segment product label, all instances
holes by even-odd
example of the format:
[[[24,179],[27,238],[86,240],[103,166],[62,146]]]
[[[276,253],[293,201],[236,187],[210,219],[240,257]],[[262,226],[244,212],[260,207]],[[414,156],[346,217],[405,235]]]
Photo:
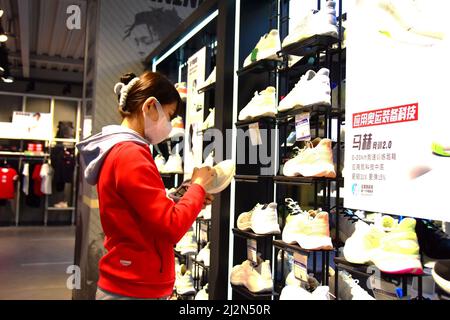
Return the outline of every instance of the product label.
[[[262,140],[260,131],[259,127],[259,123],[256,122],[249,125],[250,143],[254,146],[258,145],[262,145]]]
[[[200,241],[204,241],[207,242],[208,240],[208,226],[206,224],[202,223],[201,225],[200,223]]]
[[[307,282],[308,278],[308,273],[307,269],[308,261],[308,255],[303,254],[299,253],[294,253],[294,274],[295,278],[302,281]]]
[[[253,239],[247,239],[247,257],[248,259],[256,264],[258,263],[257,258],[257,241]]]
[[[310,121],[310,114],[308,113],[302,113],[295,116],[296,139],[298,141],[309,141],[311,140]]]

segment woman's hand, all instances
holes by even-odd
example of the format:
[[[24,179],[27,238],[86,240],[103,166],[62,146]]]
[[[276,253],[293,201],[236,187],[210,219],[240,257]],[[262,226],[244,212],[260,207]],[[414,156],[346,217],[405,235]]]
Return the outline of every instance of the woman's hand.
[[[206,206],[211,205],[214,200],[214,196],[212,194],[208,194],[208,192],[205,197],[205,200],[203,205],[203,209],[207,208],[206,207]]]
[[[199,184],[201,186],[206,190],[212,183],[213,182],[216,175],[216,174],[215,170],[210,167],[203,167],[201,168],[194,168],[194,170],[191,178],[191,182],[195,184]]]

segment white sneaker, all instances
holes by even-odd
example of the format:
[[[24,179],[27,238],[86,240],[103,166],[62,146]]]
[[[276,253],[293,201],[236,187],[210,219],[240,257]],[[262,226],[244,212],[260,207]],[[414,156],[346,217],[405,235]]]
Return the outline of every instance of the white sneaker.
[[[290,177],[294,177],[300,175],[306,177],[318,177],[335,178],[336,176],[335,167],[333,161],[333,155],[331,146],[333,142],[329,139],[321,139],[315,147],[313,146],[313,142],[318,140],[311,142],[303,149],[293,148],[297,150],[297,154],[291,159],[286,162],[283,167],[283,175]]]
[[[221,162],[212,168],[215,170],[216,174],[212,183],[207,189],[206,187],[206,192],[210,194],[215,194],[219,193],[228,187],[235,174],[236,166],[232,160],[226,160]]]
[[[277,52],[281,50],[281,43],[279,33],[277,29],[272,29],[269,33],[262,36],[256,46],[245,60],[244,63],[244,67],[246,67],[253,63],[263,59],[278,60]]]
[[[184,255],[191,254],[195,255],[198,251],[198,245],[196,241],[195,232],[193,231],[188,231],[177,244],[175,248],[176,251],[180,252],[180,254]]]
[[[280,296],[280,300],[330,300],[329,290],[329,286],[321,286],[317,288],[311,293],[299,286],[295,285],[288,285],[283,288]]]
[[[283,41],[282,46],[283,48],[289,45],[311,37],[315,35],[328,35],[337,38],[338,36],[336,13],[335,7],[336,5],[335,1],[327,1],[325,7],[315,14],[314,11],[309,12],[296,26]]]
[[[158,171],[162,173],[164,170],[166,162],[165,158],[160,154],[159,154],[155,157],[154,161],[157,167]]]
[[[185,274],[180,277],[177,283],[176,288],[177,294],[182,295],[193,294],[197,293],[194,287],[194,280],[190,271],[186,271]]]
[[[280,228],[278,222],[277,207],[277,203],[270,203],[263,206],[254,211],[251,217],[251,227],[253,231],[257,234],[269,234],[280,233]]]
[[[278,108],[278,112],[283,112],[300,107],[316,105],[322,105],[331,106],[331,93],[330,80],[329,76],[330,72],[328,68],[322,68],[317,73],[312,70],[307,71],[300,79],[293,89],[289,93],[285,98],[280,101]]]
[[[259,93],[256,91],[254,96],[251,100],[240,112],[238,118],[239,121],[249,120],[254,118],[261,117],[275,117],[277,113],[276,91],[275,87],[269,86],[264,90]]]
[[[202,83],[198,89],[198,90],[202,90],[203,89],[210,85],[211,85],[216,82],[216,67],[214,67],[213,71],[211,73],[207,78],[203,84]]]
[[[186,101],[187,97],[187,89],[186,82],[180,82],[182,83],[177,83],[174,85],[179,94],[182,101]]]
[[[210,243],[208,242],[206,246],[202,249],[200,251],[197,256],[196,260],[200,262],[203,262],[206,267],[209,267],[210,265]]]
[[[369,293],[359,286],[359,282],[357,279],[353,279],[351,275],[347,271],[343,270],[344,271],[339,271],[339,276],[338,281],[339,291],[338,298],[341,300],[376,300]],[[334,270],[330,268],[330,286],[333,292],[335,291],[334,287],[336,274]]]
[[[238,286],[244,286],[246,283],[248,277],[252,269],[251,261],[247,260],[242,263],[242,264],[234,266],[231,271],[230,276],[230,280],[231,284]]]
[[[271,270],[270,265],[270,261],[266,260],[256,267],[252,268],[246,280],[245,286],[246,286],[248,290],[254,293],[271,292],[273,289],[273,283]]]
[[[68,208],[68,202],[62,201],[54,205],[55,208],[58,208],[63,209]]]
[[[204,208],[204,209],[201,210],[199,216],[198,214],[198,218],[202,218],[206,220],[210,220],[211,218],[211,205],[209,205]]]
[[[241,213],[238,218],[237,223],[237,227],[238,229],[243,231],[247,231],[252,229],[252,216],[255,211],[260,209],[263,205],[258,203],[250,211]]]
[[[182,160],[181,156],[177,153],[176,154],[170,155],[168,160],[165,165],[163,170],[162,173],[174,173],[181,174],[183,173]]]
[[[195,300],[209,300],[209,295],[207,291],[208,289],[208,284],[206,284],[197,294],[195,297]]]
[[[202,131],[204,131],[210,128],[214,127],[215,123],[215,108],[212,108],[208,110],[210,111],[210,112],[203,124],[202,127]]]
[[[384,235],[384,231],[372,225],[370,225],[360,220],[355,223],[355,231],[350,238],[348,238],[345,244],[343,252],[344,256],[346,260],[352,263],[360,264],[364,264],[370,262],[372,257],[373,253],[380,245],[381,240]]]

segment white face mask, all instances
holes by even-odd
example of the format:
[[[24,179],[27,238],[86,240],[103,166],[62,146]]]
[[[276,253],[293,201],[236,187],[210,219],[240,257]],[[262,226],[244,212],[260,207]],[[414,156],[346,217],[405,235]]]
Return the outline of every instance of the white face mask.
[[[172,129],[171,122],[167,120],[162,107],[158,100],[156,100],[155,104],[158,112],[158,118],[155,122],[147,115],[143,108],[144,118],[145,137],[149,142],[150,144],[154,145],[158,144],[166,139],[169,135]]]

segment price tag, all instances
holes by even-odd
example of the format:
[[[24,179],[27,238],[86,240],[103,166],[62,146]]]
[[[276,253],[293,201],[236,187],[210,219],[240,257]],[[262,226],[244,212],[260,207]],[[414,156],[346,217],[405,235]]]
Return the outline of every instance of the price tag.
[[[205,223],[201,223],[203,224],[200,224],[200,241],[203,241],[208,242],[208,227]]]
[[[253,239],[247,239],[247,257],[248,259],[256,264],[258,263],[257,256],[257,241]]]
[[[309,141],[311,140],[310,119],[310,114],[308,113],[302,113],[295,116],[296,139],[296,141]]]
[[[256,122],[249,125],[249,127],[250,141],[253,146],[260,145],[262,145],[262,140],[259,127],[259,123]]]
[[[306,282],[308,281],[308,272],[307,268],[308,262],[308,255],[303,254],[299,253],[294,253],[294,275],[296,279]]]
[[[369,288],[373,291],[374,296],[376,300],[397,300],[400,298],[397,293],[397,289],[396,285],[392,283],[382,279],[381,278],[378,274],[373,274],[375,275],[370,276],[368,280],[369,284]]]

